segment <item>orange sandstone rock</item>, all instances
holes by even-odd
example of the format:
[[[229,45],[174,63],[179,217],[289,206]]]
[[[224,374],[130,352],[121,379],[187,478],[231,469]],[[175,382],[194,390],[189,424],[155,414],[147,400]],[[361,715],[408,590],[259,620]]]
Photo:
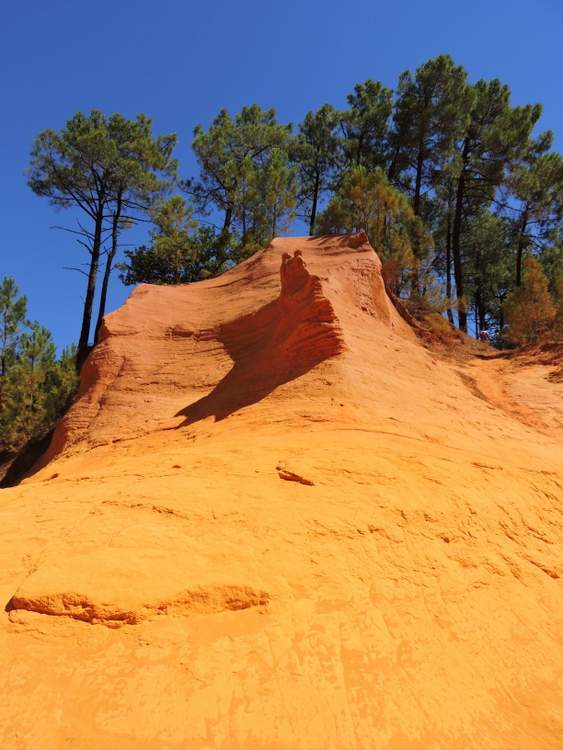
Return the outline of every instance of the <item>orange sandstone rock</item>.
[[[5,608],[0,625],[2,663],[1,746],[25,749],[323,750],[445,748],[560,748],[562,744],[563,608],[561,595],[563,519],[563,383],[553,375],[562,364],[553,358],[448,360],[424,346],[386,294],[377,257],[362,234],[345,237],[283,238],[217,279],[176,287],[139,286],[123,308],[105,318],[102,339],[85,365],[79,398],[61,423],[36,472],[16,488],[0,491],[0,589]]]

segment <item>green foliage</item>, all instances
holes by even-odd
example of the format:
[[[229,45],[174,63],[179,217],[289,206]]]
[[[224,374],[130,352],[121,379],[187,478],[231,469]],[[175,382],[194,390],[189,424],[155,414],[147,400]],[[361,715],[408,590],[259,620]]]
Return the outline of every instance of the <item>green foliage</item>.
[[[50,332],[36,322],[26,322],[26,297],[18,297],[18,291],[13,279],[5,278],[0,286],[0,325],[3,331],[10,331],[10,335],[2,339],[1,357],[5,367],[0,378],[0,454],[14,453],[29,440],[38,439],[46,435],[68,406],[76,390],[77,382],[75,367],[76,349],[66,350],[58,361]]]
[[[363,166],[368,169],[381,168],[386,164],[386,139],[389,119],[392,109],[392,91],[376,81],[369,80],[364,83],[355,85],[353,93],[347,96],[349,108],[341,113],[341,125],[344,135],[342,146],[342,158],[344,170],[348,170],[351,166]]]
[[[18,340],[21,328],[25,325],[27,302],[25,296],[18,297],[18,290],[14,279],[10,277],[5,277],[0,285],[0,377],[5,377],[8,371],[16,361]]]
[[[502,306],[511,287],[513,262],[513,252],[510,246],[510,222],[489,211],[485,211],[468,219],[462,239],[462,250],[467,284],[466,289],[467,297],[473,304],[475,310],[477,331],[487,328],[502,328],[503,320]]]
[[[77,209],[85,215],[87,223],[78,222],[78,229],[72,231],[89,254],[88,277],[78,349],[77,360],[80,366],[88,353],[91,321],[100,260],[103,250],[107,250],[107,261],[102,286],[97,329],[105,310],[107,292],[113,261],[117,251],[120,232],[137,220],[139,216],[168,186],[168,180],[176,174],[176,162],[171,158],[176,139],[174,134],[153,138],[151,119],[141,114],[134,120],[128,120],[117,113],[108,117],[95,109],[87,116],[80,112],[74,115],[59,132],[49,128],[40,133],[33,143],[27,183],[37,195],[47,198],[54,207],[65,209]]]
[[[371,79],[354,87],[342,112],[327,104],[307,114],[293,138],[290,125],[279,124],[275,111],[252,104],[232,116],[223,108],[207,129],[197,125],[192,143],[200,174],[181,185],[191,199],[187,205],[178,196],[166,201],[175,176],[174,135],[153,137],[150,119],[140,114],[134,121],[93,111],[90,115],[76,114],[61,132],[43,131],[34,143],[29,178],[31,188],[60,208],[79,208],[89,219],[88,227],[81,224],[76,234],[91,256],[78,356],[79,363],[87,352],[90,320],[100,260],[106,255],[97,326],[105,309],[107,289],[122,232],[141,218],[150,218],[149,242],[125,253],[125,262],[119,265],[124,283],[184,283],[220,273],[288,229],[296,215],[306,220],[310,232],[365,229],[383,260],[387,283],[405,298],[409,294],[411,310],[447,310],[449,320],[467,332],[469,314],[474,313],[476,335],[484,325],[500,332],[504,326],[504,303],[514,287],[521,284],[524,258],[537,255],[547,275],[552,295],[562,270],[563,161],[552,149],[552,134],[533,132],[541,113],[540,105],[511,106],[509,88],[497,79],[468,83],[467,72],[447,55],[440,55],[401,75],[394,91]]]
[[[504,307],[507,324],[505,335],[506,340],[517,345],[534,344],[548,337],[555,321],[557,310],[548,288],[548,281],[537,259],[529,255],[524,262],[524,271],[522,284],[510,293]]]
[[[469,218],[479,214],[492,204],[505,179],[510,163],[519,157],[527,147],[532,129],[541,112],[539,105],[519,107],[510,107],[510,89],[498,80],[488,81],[480,80],[471,89],[472,93],[470,111],[463,128],[457,135],[450,164],[445,173],[448,179],[452,178],[455,186],[454,194],[451,242],[460,329],[467,331],[465,260],[462,254],[463,235]]]
[[[266,245],[281,231],[285,231],[293,218],[297,192],[296,169],[290,164],[287,149],[275,145],[257,164],[248,159],[244,161],[240,177],[241,199],[235,209],[234,217],[235,225],[238,229],[234,236],[239,245],[239,258],[244,258]]]
[[[290,164],[287,149],[280,147],[273,147],[260,169],[254,171],[255,180],[252,204],[254,208],[251,235],[256,247],[261,247],[278,234],[286,230],[294,217],[294,210],[296,203],[297,188],[296,171],[295,167]]]
[[[225,109],[220,112],[206,132],[199,124],[194,131],[193,147],[200,167],[199,179],[185,181],[184,185],[198,211],[205,215],[214,209],[222,214],[221,236],[232,235],[241,249],[241,257],[270,240],[274,234],[291,220],[297,189],[294,170],[289,165],[287,155],[291,138],[291,126],[278,124],[273,109],[265,110],[256,105],[243,108],[233,119]]]
[[[332,184],[337,166],[340,141],[337,132],[339,113],[328,103],[315,112],[309,112],[301,123],[292,148],[292,158],[298,168],[298,201],[308,221],[310,234],[314,231],[319,202]]]
[[[234,262],[233,254],[234,248],[209,227],[205,227],[194,220],[192,210],[180,196],[175,196],[154,207],[151,214],[154,227],[150,233],[151,245],[125,251],[126,261],[119,266],[123,283],[129,285],[140,283],[165,284],[176,284],[196,281],[221,272]]]
[[[561,223],[563,215],[563,160],[559,153],[546,153],[552,142],[552,134],[548,131],[529,143],[521,158],[516,161],[508,178],[508,188],[519,203],[517,214],[513,218],[514,241],[517,248],[515,263],[515,281],[518,286],[521,282],[523,258],[527,252],[550,247],[553,243],[562,242]]]
[[[401,291],[408,275],[419,265],[413,251],[413,244],[430,246],[430,240],[419,219],[415,216],[407,197],[391,186],[381,170],[370,171],[363,166],[354,166],[346,173],[341,180],[338,188],[318,222],[318,228],[321,233],[344,233],[364,230],[367,234],[370,242],[382,258],[384,274],[387,283],[397,291]]]
[[[562,270],[555,280],[555,298],[556,310],[553,328],[553,338],[559,341],[563,341],[563,272]]]
[[[470,88],[466,83],[467,73],[461,66],[456,66],[448,55],[441,55],[419,66],[414,75],[408,70],[400,76],[393,116],[393,125],[388,137],[389,157],[389,177],[402,186],[413,184],[414,188],[413,202],[415,213],[420,214],[420,203],[423,189],[433,187],[440,176],[437,170],[441,170],[451,156],[453,144],[466,125],[472,97]]]
[[[140,113],[135,120],[128,120],[118,113],[107,117],[100,111],[94,110],[87,116],[80,112],[75,114],[60,131],[49,129],[42,131],[33,142],[27,182],[36,194],[45,197],[57,208],[78,207],[94,219],[100,210],[110,212],[119,193],[128,193],[127,204],[129,208],[143,207],[142,201],[162,190],[163,186],[159,174],[169,177],[175,174],[176,162],[171,158],[176,139],[174,134],[153,138],[152,133],[152,120]]]
[[[541,263],[544,271],[549,280],[550,290],[553,294],[557,294],[556,289],[559,279],[563,274],[563,243],[555,245],[550,245],[543,247],[538,257]]]
[[[517,199],[521,201],[525,208],[529,225],[533,223],[538,226],[540,240],[544,238],[551,239],[550,232],[559,225],[562,217],[563,203],[563,160],[560,154],[552,152],[538,155],[533,150],[531,154],[527,154],[525,160],[521,161],[515,165],[509,179],[509,185]]]

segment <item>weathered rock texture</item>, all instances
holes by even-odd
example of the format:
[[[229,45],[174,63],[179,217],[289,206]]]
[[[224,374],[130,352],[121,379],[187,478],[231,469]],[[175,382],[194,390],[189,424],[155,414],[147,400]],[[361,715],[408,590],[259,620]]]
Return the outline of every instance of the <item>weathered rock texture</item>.
[[[0,736],[2,747],[24,749],[221,750],[523,749],[563,747],[563,600],[561,595],[563,518],[563,383],[553,375],[561,364],[553,359],[445,359],[424,346],[385,294],[378,259],[361,234],[349,237],[281,239],[218,279],[180,287],[140,286],[123,308],[106,317],[102,340],[85,366],[80,398],[59,426],[37,473],[15,488],[0,491],[0,590],[5,609],[1,619],[2,689]]]

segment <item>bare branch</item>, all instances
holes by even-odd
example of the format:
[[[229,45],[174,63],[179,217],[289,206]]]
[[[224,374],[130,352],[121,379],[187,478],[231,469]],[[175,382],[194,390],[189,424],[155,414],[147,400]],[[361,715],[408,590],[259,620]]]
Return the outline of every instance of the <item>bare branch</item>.
[[[91,232],[83,227],[82,224],[79,219],[76,219],[77,223],[79,227],[84,233],[86,235],[88,235],[92,237],[94,236],[94,233]]]
[[[57,225],[53,225],[50,229],[55,229],[76,235],[86,237],[90,239],[93,239],[93,234],[84,230],[80,231],[75,230],[65,227]]]
[[[88,273],[84,271],[81,269],[74,267],[66,267],[66,266],[62,269],[65,270],[74,271],[79,273],[87,277],[88,277]]]
[[[92,255],[93,251],[91,245],[81,240],[77,240],[77,242],[85,248],[90,255]]]

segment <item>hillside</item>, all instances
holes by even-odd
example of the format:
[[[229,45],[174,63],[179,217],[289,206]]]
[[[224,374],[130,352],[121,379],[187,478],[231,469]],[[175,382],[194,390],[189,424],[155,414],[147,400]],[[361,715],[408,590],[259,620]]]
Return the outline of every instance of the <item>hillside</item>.
[[[560,353],[532,352],[523,357],[469,356],[457,359],[421,340],[386,295],[379,260],[362,234],[338,237],[282,238],[219,278],[180,287],[138,287],[123,307],[105,318],[102,339],[83,369],[80,397],[62,421],[36,472],[17,487],[0,491],[0,585],[5,608],[0,623],[0,647],[4,662],[0,733],[3,747],[144,750],[325,750],[449,748],[556,750],[563,735],[563,607],[561,594],[563,523],[563,388]]]

